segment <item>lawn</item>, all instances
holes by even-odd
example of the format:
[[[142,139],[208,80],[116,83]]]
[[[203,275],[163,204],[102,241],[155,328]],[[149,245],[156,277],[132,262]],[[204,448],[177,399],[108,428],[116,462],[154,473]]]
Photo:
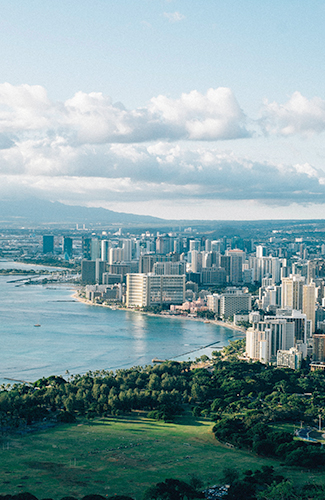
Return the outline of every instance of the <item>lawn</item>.
[[[213,424],[206,420],[198,420],[190,416],[181,418],[180,423],[169,424],[152,421],[138,414],[127,417],[97,419],[89,424],[86,420],[79,420],[77,424],[61,425],[51,429],[22,436],[3,436],[0,452],[0,490],[2,494],[28,491],[39,498],[51,497],[56,500],[68,495],[79,498],[92,492],[106,496],[118,494],[130,495],[140,500],[145,489],[159,481],[172,477],[188,481],[193,473],[199,476],[206,486],[219,483],[224,467],[234,467],[240,470],[255,469],[265,465],[274,465],[277,471],[298,483],[314,480],[325,483],[320,474],[301,474],[300,470],[284,468],[276,460],[262,459],[249,452],[234,449],[218,443],[211,431]]]

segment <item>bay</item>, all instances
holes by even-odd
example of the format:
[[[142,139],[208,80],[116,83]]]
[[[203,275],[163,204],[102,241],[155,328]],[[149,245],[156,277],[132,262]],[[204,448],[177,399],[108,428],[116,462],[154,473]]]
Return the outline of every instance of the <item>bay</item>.
[[[241,334],[223,326],[180,318],[152,316],[136,312],[90,305],[74,300],[72,296],[75,291],[70,285],[23,285],[17,281],[21,276],[0,276],[0,383],[14,383],[10,379],[29,381],[34,381],[44,376],[63,375],[68,371],[72,374],[83,374],[90,370],[113,370],[152,363],[152,358],[185,360],[193,359],[204,354],[211,355],[212,351],[225,345],[231,340],[242,338]],[[40,269],[40,267],[0,261],[0,268]],[[210,344],[214,346],[202,348]],[[35,327],[36,323],[42,326]]]

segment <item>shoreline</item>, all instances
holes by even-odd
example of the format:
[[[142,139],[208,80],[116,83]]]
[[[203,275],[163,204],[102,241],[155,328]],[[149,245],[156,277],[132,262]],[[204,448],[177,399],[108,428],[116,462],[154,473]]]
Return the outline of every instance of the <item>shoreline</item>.
[[[198,318],[189,316],[181,315],[158,314],[134,309],[123,308],[116,306],[112,306],[108,304],[101,304],[95,303],[87,299],[80,296],[77,289],[71,296],[78,301],[88,305],[100,307],[105,307],[113,310],[117,310],[136,313],[154,317],[162,318],[179,319],[183,319],[191,321],[207,323],[224,327],[237,332],[245,336],[246,332],[243,328],[233,324],[224,322],[219,320],[207,320],[203,318]]]

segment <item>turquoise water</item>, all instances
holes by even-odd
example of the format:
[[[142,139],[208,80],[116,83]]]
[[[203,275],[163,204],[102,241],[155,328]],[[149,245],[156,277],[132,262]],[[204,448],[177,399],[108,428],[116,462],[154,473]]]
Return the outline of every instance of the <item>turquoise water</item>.
[[[72,374],[84,373],[90,370],[104,369],[113,370],[139,365],[149,364],[153,358],[186,360],[193,359],[204,354],[210,355],[212,350],[227,344],[230,339],[243,338],[236,332],[220,326],[176,318],[155,317],[129,311],[114,310],[73,301],[72,295],[74,291],[69,285],[41,286],[43,285],[18,286],[19,282],[7,283],[20,277],[0,276],[0,383],[8,383],[7,378],[30,381],[34,381],[43,376],[48,376],[53,374],[64,375],[67,369]],[[26,265],[4,262],[0,262],[0,267],[14,268],[26,268]],[[202,347],[213,343],[217,344],[204,349]],[[37,329],[34,324],[42,324]]]

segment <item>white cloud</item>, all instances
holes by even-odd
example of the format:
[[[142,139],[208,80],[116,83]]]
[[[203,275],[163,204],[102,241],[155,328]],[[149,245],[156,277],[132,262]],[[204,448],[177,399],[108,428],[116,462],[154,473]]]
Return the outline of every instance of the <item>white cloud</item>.
[[[266,133],[287,136],[296,134],[311,135],[315,133],[319,133],[325,131],[325,101],[318,97],[309,100],[296,91],[286,103],[282,105],[275,102],[270,103],[266,100],[262,112],[261,126]]]
[[[207,140],[230,139],[249,136],[249,132],[245,127],[245,116],[230,89],[221,87],[216,89],[209,89],[205,96],[195,90],[187,94],[182,94],[180,99],[172,99],[161,95],[152,99],[150,104],[149,109],[153,115],[161,116],[165,122],[171,126],[180,130],[186,130],[186,138],[193,140]]]
[[[190,140],[217,140],[232,139],[249,135],[245,122],[246,118],[229,88],[210,89],[205,95],[195,91],[182,95],[180,99],[172,99],[161,95],[150,100],[147,107],[128,110],[120,103],[113,104],[111,98],[95,92],[90,93],[78,92],[64,103],[52,103],[48,98],[45,90],[39,86],[22,85],[17,87],[3,83],[0,87],[0,134],[18,134],[34,138],[33,133],[39,133],[42,137],[59,133],[68,139],[71,144],[129,143],[151,141],[162,139],[175,140],[181,139]],[[9,144],[10,136],[5,143]]]
[[[5,133],[9,132],[16,133],[20,131],[25,131],[43,129],[50,127],[53,121],[53,113],[55,110],[48,98],[45,89],[40,86],[34,86],[26,85],[14,86],[8,83],[4,83],[0,85],[0,132]]]
[[[174,23],[179,22],[185,19],[185,16],[182,14],[176,11],[172,13],[167,13],[166,11],[163,16],[167,18],[169,22]]]
[[[72,147],[65,138],[56,137],[51,140],[35,141],[27,140],[14,148],[0,151],[0,174],[4,179],[10,176],[17,187],[23,180],[25,188],[28,183],[32,189],[44,193],[52,199],[65,196],[65,199],[94,202],[100,200],[130,201],[174,199],[185,200],[257,200],[265,204],[285,205],[292,202],[307,203],[322,203],[325,195],[325,173],[306,163],[289,165],[256,162],[230,153],[222,153],[215,148],[200,147],[195,149],[163,142],[147,146],[134,144],[121,144]]]

